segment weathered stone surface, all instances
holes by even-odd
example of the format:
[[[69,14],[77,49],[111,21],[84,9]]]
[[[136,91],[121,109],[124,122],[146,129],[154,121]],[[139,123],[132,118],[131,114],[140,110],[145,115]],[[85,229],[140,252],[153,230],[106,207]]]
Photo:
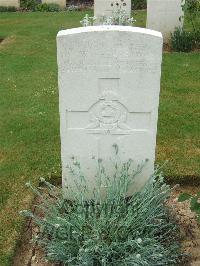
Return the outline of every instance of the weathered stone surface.
[[[119,10],[120,9],[125,10],[128,16],[132,15],[131,14],[131,0],[94,0],[94,16],[98,18],[104,16],[112,16],[113,11]]]
[[[61,8],[65,8],[66,6],[66,0],[42,0],[42,3],[52,4],[50,3],[58,4]]]
[[[5,6],[6,7],[10,6],[18,8],[20,7],[20,0],[0,0],[0,6]]]
[[[183,25],[183,18],[180,22],[180,16],[181,18],[184,14],[181,5],[183,4],[182,0],[148,0],[147,3],[147,23],[146,28],[151,29],[161,32],[165,41],[169,41],[171,33],[173,33],[176,27],[182,27]]]
[[[138,165],[147,158],[149,159],[141,174],[137,176],[136,181],[132,190],[138,190],[142,187],[154,170],[157,122],[159,100],[162,48],[162,35],[158,32],[140,28],[120,26],[94,26],[65,30],[58,33],[57,40],[59,83],[59,95],[61,139],[62,167],[63,185],[67,186],[73,182],[71,177],[66,167],[71,156],[75,156],[81,162],[82,170],[86,173],[91,186],[94,187],[94,176],[96,172],[96,166],[92,158],[102,158],[109,168],[110,162],[109,158],[114,154],[112,145],[117,144],[119,148],[119,155],[122,161],[132,158]]]

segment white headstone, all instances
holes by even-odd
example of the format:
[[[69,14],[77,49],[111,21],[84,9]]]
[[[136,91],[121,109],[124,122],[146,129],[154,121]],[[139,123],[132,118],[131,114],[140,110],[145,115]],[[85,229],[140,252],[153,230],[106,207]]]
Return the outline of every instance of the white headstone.
[[[137,176],[133,191],[139,190],[145,183],[154,170],[154,166],[159,98],[162,52],[162,35],[158,32],[141,28],[121,26],[93,26],[60,31],[57,36],[57,47],[59,82],[59,96],[62,168],[63,185],[67,186],[73,182],[67,168],[71,156],[75,156],[82,166],[83,172],[87,174],[91,187],[95,186],[94,177],[96,170],[93,158],[101,158],[109,166],[109,159],[114,153],[113,144],[117,144],[119,148],[119,156],[123,162],[132,158],[137,164],[141,164],[145,159],[149,159],[141,174]]]
[[[52,3],[54,4],[58,4],[61,8],[65,8],[66,6],[66,0],[42,0],[42,3],[52,4]]]
[[[170,39],[171,33],[173,33],[176,27],[182,27],[183,25],[183,20],[182,18],[180,22],[180,16],[181,18],[184,14],[182,9],[183,1],[181,0],[148,0],[147,3],[147,23],[146,28],[151,29],[161,32],[165,41],[167,41]]]
[[[0,6],[10,7],[8,6],[10,6],[18,8],[20,7],[20,0],[0,0]]]
[[[131,0],[94,0],[94,15],[96,18],[100,18],[104,16],[106,17],[111,16],[112,16],[113,12],[119,10],[119,9],[127,11],[126,12],[128,17],[132,16],[131,15]]]

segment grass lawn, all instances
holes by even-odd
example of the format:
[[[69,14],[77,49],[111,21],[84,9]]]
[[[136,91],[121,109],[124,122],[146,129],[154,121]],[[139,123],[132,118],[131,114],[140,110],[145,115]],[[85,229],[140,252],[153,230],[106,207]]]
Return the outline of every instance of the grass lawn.
[[[70,13],[59,12],[61,13],[0,13],[0,37],[6,37],[5,41],[0,44],[0,58],[1,62],[0,71],[1,78],[0,83],[0,159],[1,163],[0,176],[0,265],[4,266],[11,265],[11,260],[22,225],[22,219],[18,216],[18,211],[25,208],[30,204],[31,196],[24,185],[29,179],[37,184],[39,176],[60,176],[60,151],[57,76],[56,55],[56,45],[55,40],[58,30],[79,26],[79,22],[86,12]],[[200,116],[199,92],[200,76],[199,70],[200,64],[200,53],[164,53],[163,60],[161,90],[158,131],[157,162],[164,162],[167,158],[169,162],[165,168],[165,175],[178,178],[195,176],[200,178],[200,142],[199,138]],[[136,13],[137,25],[144,26],[146,14],[142,11]]]

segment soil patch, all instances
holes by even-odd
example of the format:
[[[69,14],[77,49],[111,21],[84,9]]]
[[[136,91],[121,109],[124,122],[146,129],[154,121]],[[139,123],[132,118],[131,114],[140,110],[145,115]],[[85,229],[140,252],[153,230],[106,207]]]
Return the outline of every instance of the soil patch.
[[[192,195],[194,195],[198,192],[200,191],[200,187],[196,186],[196,187],[187,186],[189,187],[177,187],[173,192],[171,197],[168,202],[168,206],[170,207],[172,215],[178,224],[179,224],[181,232],[182,246],[183,253],[188,254],[188,256],[187,261],[183,262],[180,266],[186,265],[195,266],[199,266],[200,264],[200,225],[197,223],[196,214],[190,210],[190,201],[178,202],[178,196],[182,193],[188,193]]]
[[[171,210],[172,216],[180,226],[181,231],[182,247],[183,253],[189,254],[187,255],[185,261],[181,262],[181,266],[200,266],[200,228],[197,222],[196,218],[195,213],[191,212],[190,205],[188,201],[182,202],[178,202],[178,197],[180,193],[184,192],[189,193],[195,195],[199,190],[200,192],[200,187],[189,187],[191,186],[184,187],[176,186],[173,191],[171,196],[167,203]],[[57,264],[48,262],[44,258],[44,253],[40,247],[31,243],[31,239],[38,234],[38,229],[30,219],[25,226],[25,230],[22,237],[21,244],[18,249],[16,255],[14,259],[13,266],[60,266],[63,264]]]
[[[163,46],[163,51],[164,53],[168,53],[173,52],[173,51],[170,44],[168,43],[164,43]]]

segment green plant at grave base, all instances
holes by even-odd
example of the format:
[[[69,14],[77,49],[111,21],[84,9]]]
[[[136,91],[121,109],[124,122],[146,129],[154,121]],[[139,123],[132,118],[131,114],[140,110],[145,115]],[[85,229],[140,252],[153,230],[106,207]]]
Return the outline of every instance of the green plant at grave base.
[[[198,222],[200,223],[200,192],[199,192],[194,196],[187,193],[181,193],[179,196],[178,201],[181,202],[188,200],[190,201],[190,207],[191,211],[196,213]]]
[[[171,36],[171,45],[173,50],[175,51],[188,52],[194,49],[195,48],[200,48],[200,0],[185,0],[182,6],[183,11],[184,11],[187,22],[190,24],[190,31],[185,31],[184,29],[178,28],[177,28]],[[184,18],[180,17],[180,20]]]
[[[60,8],[58,4],[53,3],[51,4],[44,3],[42,4],[38,4],[36,8],[36,11],[45,12],[59,12],[60,10]]]
[[[9,7],[4,6],[0,6],[0,12],[16,12],[17,11],[16,7],[12,6],[7,6]]]
[[[118,265],[134,265],[141,266],[146,265],[150,266],[161,265],[177,265],[179,250],[179,246],[175,237],[178,230],[174,223],[170,220],[168,210],[165,203],[170,193],[170,187],[163,182],[163,178],[161,174],[155,173],[140,192],[135,193],[132,197],[126,197],[129,185],[134,182],[134,178],[139,171],[142,171],[142,167],[138,167],[138,171],[132,171],[132,161],[130,160],[124,163],[114,162],[114,167],[115,171],[112,178],[107,175],[102,160],[98,160],[97,167],[98,170],[96,175],[97,187],[94,191],[92,200],[88,200],[88,185],[86,179],[81,170],[80,163],[73,159],[69,169],[75,180],[77,193],[73,192],[73,201],[66,200],[63,196],[61,190],[42,179],[47,186],[50,197],[35,188],[29,183],[27,184],[36,194],[40,198],[42,203],[38,207],[39,212],[38,214],[27,211],[20,212],[27,217],[31,217],[35,223],[39,226],[39,233],[34,240],[45,250],[46,258],[50,261],[63,263],[65,265],[85,265],[89,266]],[[105,189],[103,194],[102,198],[102,188]]]
[[[191,24],[192,28],[193,36],[195,43],[198,49],[199,46],[200,48],[200,0],[185,0],[185,1],[182,7],[185,14],[189,23]]]
[[[113,12],[111,17],[103,17],[101,23],[101,24],[106,25],[116,25],[131,26],[133,25],[135,21],[133,17],[129,18],[129,16],[128,16],[126,11],[121,9],[117,10]]]
[[[134,10],[141,9],[146,9],[147,5],[147,1],[145,0],[132,0],[132,7]]]
[[[67,8],[68,11],[79,11],[80,9],[81,8],[77,5],[69,5]]]
[[[174,51],[183,52],[190,52],[193,48],[195,46],[193,34],[190,32],[188,32],[180,28],[176,28],[176,29],[172,35],[171,36],[171,44],[172,48]]]
[[[133,17],[129,18],[126,11],[121,9],[119,9],[117,10],[112,12],[112,16],[105,16],[101,17],[99,22],[98,23],[98,24],[103,25],[115,25],[132,26],[135,22],[135,21]],[[97,18],[96,17],[92,17],[87,14],[86,14],[84,18],[80,21],[81,25],[85,27],[88,26],[93,26]]]
[[[96,21],[96,17],[91,16],[90,17],[87,13],[82,20],[81,19],[80,24],[84,27],[89,26],[93,26],[94,22]]]
[[[21,7],[24,9],[33,11],[46,12],[56,12],[60,11],[60,8],[58,4],[52,3],[46,4],[48,3],[41,3],[41,1],[37,0],[21,0]]]
[[[35,11],[36,8],[39,3],[39,1],[37,0],[21,0],[20,3],[20,5],[23,9]]]

